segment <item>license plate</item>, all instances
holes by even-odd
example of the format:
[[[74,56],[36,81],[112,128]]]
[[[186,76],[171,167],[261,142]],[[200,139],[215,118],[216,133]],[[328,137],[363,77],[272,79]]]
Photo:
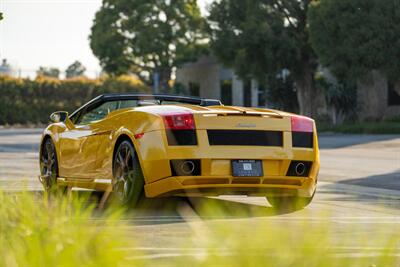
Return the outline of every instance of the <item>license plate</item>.
[[[233,160],[231,161],[232,167],[232,175],[236,177],[259,177],[263,176],[262,161],[260,160]]]

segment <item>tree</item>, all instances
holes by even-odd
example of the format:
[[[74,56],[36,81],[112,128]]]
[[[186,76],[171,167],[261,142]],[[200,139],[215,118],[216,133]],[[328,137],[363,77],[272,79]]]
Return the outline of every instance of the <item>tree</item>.
[[[317,101],[319,93],[314,86],[314,77],[318,65],[316,56],[309,42],[307,15],[310,0],[245,0],[241,1],[229,0],[222,0],[211,4],[209,20],[211,29],[212,50],[223,63],[235,69],[239,76],[256,78],[262,83],[265,79],[266,74],[273,76],[278,74],[284,69],[288,69],[295,82],[298,100],[301,113],[307,115],[316,115],[319,102]]]
[[[76,77],[83,76],[86,70],[86,69],[81,62],[77,61],[74,62],[74,63],[67,67],[66,71],[66,78],[71,78]]]
[[[400,26],[400,2],[396,0],[324,0],[322,1],[314,1],[309,10],[311,42],[323,65],[329,68],[338,78],[356,81],[358,89],[358,100],[362,109],[360,113],[361,117],[379,118],[384,113],[384,106],[379,101],[385,93],[383,89],[387,88],[387,79],[398,79],[397,75],[400,70]]]
[[[61,71],[57,68],[49,67],[51,68],[45,67],[40,66],[38,70],[36,72],[37,76],[43,76],[55,78],[59,78],[60,72]]]
[[[3,18],[3,14],[4,13],[0,12],[0,22]]]
[[[400,62],[392,59],[400,57],[400,2],[397,0],[326,0],[322,1],[315,1],[311,6],[309,14],[310,18],[310,22],[311,42],[323,65],[330,68],[338,77],[354,78],[363,76],[372,70],[380,70],[389,75],[396,75],[400,69]]]
[[[140,75],[148,81],[155,73],[159,74],[161,87],[166,88],[171,75],[172,69],[187,61],[195,60],[206,42],[205,33],[206,22],[201,16],[196,0],[104,0],[101,8],[96,14],[90,38],[90,44],[94,54],[99,58],[101,66],[110,74],[120,74],[132,72]]]

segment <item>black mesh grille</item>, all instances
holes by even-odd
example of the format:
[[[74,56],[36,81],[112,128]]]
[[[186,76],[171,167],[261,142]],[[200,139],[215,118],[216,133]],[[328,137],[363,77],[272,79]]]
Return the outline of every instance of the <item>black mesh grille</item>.
[[[168,140],[168,144],[172,146],[181,145],[185,146],[186,145],[197,145],[197,140],[196,131],[194,130],[166,130],[167,140]]]
[[[292,132],[292,146],[295,147],[309,148],[313,148],[313,133],[303,132]]]
[[[209,142],[210,146],[217,145],[227,145],[250,146],[283,146],[283,141],[282,132],[278,131],[272,131],[250,130],[207,130]]]

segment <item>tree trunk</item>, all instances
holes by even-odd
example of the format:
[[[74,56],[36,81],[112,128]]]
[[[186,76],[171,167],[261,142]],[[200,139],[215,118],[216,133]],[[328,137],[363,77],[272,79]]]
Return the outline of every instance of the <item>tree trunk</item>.
[[[331,111],[332,115],[331,118],[332,116],[332,121],[333,125],[337,125],[337,111],[335,106],[333,105],[332,104]]]
[[[314,118],[323,116],[327,115],[327,108],[325,99],[323,91],[317,91],[314,85],[314,72],[309,69],[306,66],[303,70],[303,75],[295,80],[296,86],[298,103],[299,103],[300,114]]]
[[[388,87],[387,78],[378,71],[376,70],[372,70],[366,75],[362,77],[357,80],[357,91],[358,113],[358,117],[362,120],[378,120],[383,118],[387,104],[387,93]]]
[[[161,92],[167,92],[169,88],[169,82],[171,78],[171,70],[166,68],[161,70],[160,70],[159,74],[160,80],[160,86]]]
[[[299,108],[300,114],[308,116],[312,116],[313,114],[312,102],[313,88],[313,78],[311,74],[312,73],[306,72],[303,76],[296,79],[296,83],[297,97],[299,105]]]
[[[400,96],[400,81],[396,81],[394,84],[393,90],[399,94]]]

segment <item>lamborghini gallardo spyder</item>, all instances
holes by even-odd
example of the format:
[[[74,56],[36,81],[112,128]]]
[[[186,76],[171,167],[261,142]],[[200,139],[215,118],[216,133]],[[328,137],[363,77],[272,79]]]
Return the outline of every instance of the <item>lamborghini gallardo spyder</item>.
[[[183,196],[187,197],[202,196],[235,195],[266,196],[271,205],[277,208],[297,202],[302,208],[310,203],[316,190],[317,179],[320,163],[316,127],[314,121],[310,118],[272,109],[225,106],[218,100],[165,95],[127,94],[106,94],[98,96],[71,114],[64,111],[55,112],[50,116],[51,124],[44,130],[40,148],[40,180],[47,191],[76,187],[110,192],[121,204],[134,205],[141,198],[150,198],[170,196]]]

